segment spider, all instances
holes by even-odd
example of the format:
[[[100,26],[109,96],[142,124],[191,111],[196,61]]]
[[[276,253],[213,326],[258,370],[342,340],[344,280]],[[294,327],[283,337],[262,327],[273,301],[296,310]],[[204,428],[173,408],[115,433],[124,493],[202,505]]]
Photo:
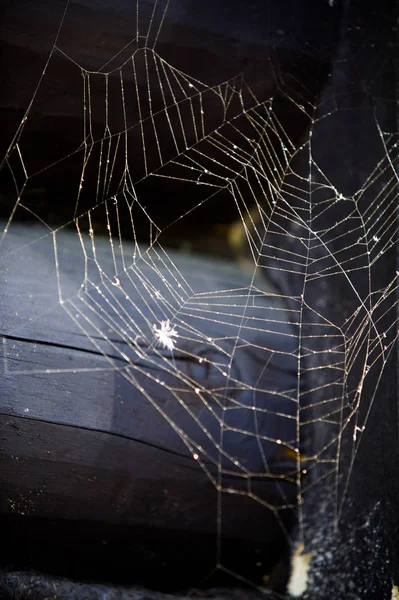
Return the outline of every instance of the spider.
[[[167,320],[160,322],[160,326],[159,328],[154,323],[153,327],[154,335],[164,348],[167,348],[171,351],[173,351],[176,341],[174,338],[180,337],[179,336],[173,324],[172,326],[168,318]]]

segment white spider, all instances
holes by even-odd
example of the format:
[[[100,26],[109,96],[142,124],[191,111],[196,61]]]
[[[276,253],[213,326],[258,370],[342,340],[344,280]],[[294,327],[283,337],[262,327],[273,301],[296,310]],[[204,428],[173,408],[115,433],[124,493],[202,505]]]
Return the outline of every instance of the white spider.
[[[154,335],[164,348],[168,348],[171,352],[174,349],[176,341],[174,338],[180,337],[179,336],[174,326],[170,323],[169,319],[160,322],[160,326],[159,328],[154,323],[153,327]]]

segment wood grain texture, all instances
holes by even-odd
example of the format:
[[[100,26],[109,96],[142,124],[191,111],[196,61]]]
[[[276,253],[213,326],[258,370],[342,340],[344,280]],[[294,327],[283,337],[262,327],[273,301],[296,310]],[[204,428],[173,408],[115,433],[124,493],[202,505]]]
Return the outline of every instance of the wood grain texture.
[[[216,447],[204,433],[205,426],[216,441],[220,428],[219,422],[208,415],[189,381],[197,381],[204,391],[226,386],[224,377],[212,364],[223,362],[233,346],[237,318],[228,317],[237,302],[227,294],[224,319],[197,319],[195,302],[189,298],[182,304],[169,296],[181,331],[185,323],[220,341],[217,346],[182,335],[172,361],[167,351],[152,347],[151,330],[140,342],[143,355],[136,354],[128,339],[107,328],[104,315],[115,318],[115,305],[104,302],[89,314],[94,326],[87,336],[59,301],[59,281],[66,303],[77,307],[76,314],[85,321],[79,293],[84,271],[84,254],[77,235],[67,230],[52,235],[46,228],[12,225],[0,258],[2,351],[2,393],[0,399],[0,508],[4,555],[3,564],[45,569],[73,577],[95,578],[104,570],[109,580],[134,582],[164,590],[195,585],[214,571],[217,540],[221,535],[223,564],[259,583],[285,543],[276,513],[261,503],[277,505],[295,498],[295,486],[286,481],[264,478],[254,435],[225,432],[224,447],[260,475],[251,477],[251,492],[259,501],[247,495],[222,493],[222,518],[219,530],[217,524],[218,505]],[[296,388],[295,358],[275,352],[295,350],[295,336],[289,324],[275,318],[285,307],[264,281],[256,300],[271,318],[268,327],[246,331],[247,342],[243,350],[237,349],[232,369],[233,376],[264,389],[287,390]],[[173,262],[191,290],[206,291],[244,288],[252,274],[238,271],[235,265],[172,253]],[[154,268],[142,261],[140,273],[124,268],[117,273],[134,306],[146,307],[144,279],[160,287],[171,266]],[[270,407],[271,413],[260,424],[264,434],[287,441],[294,436],[292,419],[273,416],[277,398],[262,391],[256,401]],[[253,392],[231,388],[244,408],[232,412],[231,427],[254,428],[245,406],[253,400]],[[96,259],[104,273],[111,274],[114,264],[108,238],[97,236]],[[240,476],[240,470],[224,460],[232,473],[223,475],[223,488],[248,491],[248,482]],[[278,473],[295,467],[283,455],[272,458],[279,446],[265,440],[264,449]],[[201,444],[208,475],[193,457],[179,431]],[[131,266],[134,247],[126,243],[122,249]],[[142,331],[148,330],[147,320],[131,309],[131,319],[141,319]],[[277,513],[288,524],[294,516],[290,509]],[[281,408],[291,415],[296,406],[289,398]],[[231,578],[218,571],[212,580],[228,583]],[[267,359],[270,365],[265,380],[258,380]],[[185,404],[177,403],[174,389],[179,389]],[[122,251],[116,250],[117,265],[122,265]],[[188,408],[201,419],[198,423],[190,416]],[[258,308],[246,308],[248,316]],[[191,357],[203,356],[203,364]],[[154,401],[149,402],[139,387]],[[85,297],[91,299],[90,286]]]

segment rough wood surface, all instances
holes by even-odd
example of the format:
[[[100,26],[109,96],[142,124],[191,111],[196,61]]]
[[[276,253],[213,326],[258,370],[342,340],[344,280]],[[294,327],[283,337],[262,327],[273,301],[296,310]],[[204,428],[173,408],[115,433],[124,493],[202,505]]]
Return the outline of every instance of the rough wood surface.
[[[0,288],[2,348],[2,394],[0,400],[0,508],[3,540],[7,548],[6,563],[45,569],[73,577],[97,577],[103,570],[111,580],[136,582],[164,589],[195,585],[214,572],[217,540],[222,539],[223,563],[233,571],[243,573],[259,583],[285,544],[276,513],[261,503],[275,505],[296,500],[296,485],[260,476],[263,470],[256,435],[225,434],[224,449],[260,475],[251,477],[251,493],[262,501],[258,502],[246,494],[223,494],[220,530],[217,525],[218,495],[215,484],[218,476],[216,445],[203,433],[206,427],[217,441],[221,424],[206,412],[192,386],[184,383],[188,377],[206,390],[225,386],[224,376],[210,364],[226,361],[223,351],[231,353],[235,338],[230,336],[229,313],[236,309],[234,297],[226,296],[226,318],[198,321],[188,301],[181,308],[173,297],[168,298],[178,317],[219,342],[217,346],[186,338],[184,330],[172,358],[166,350],[150,347],[154,342],[148,323],[136,311],[131,315],[149,335],[141,340],[142,356],[136,354],[128,339],[104,326],[104,314],[115,317],[112,306],[105,301],[90,318],[97,328],[85,335],[59,300],[59,282],[64,299],[75,302],[77,315],[84,321],[78,294],[84,273],[84,255],[77,235],[65,229],[54,236],[44,228],[13,224],[8,232],[0,261]],[[246,331],[247,350],[236,349],[231,373],[237,378],[262,389],[282,391],[296,388],[295,356],[281,355],[278,350],[294,353],[296,341],[290,325],[275,317],[284,307],[274,290],[261,281],[257,301],[262,307],[262,318],[270,314],[270,324],[263,329]],[[174,264],[192,290],[240,289],[247,285],[251,275],[228,263],[171,253]],[[272,411],[258,416],[262,434],[285,441],[295,439],[294,402],[260,391],[255,399]],[[151,281],[158,286],[169,271],[161,266],[155,270],[142,262],[139,275],[123,269],[117,274],[133,305],[150,310],[142,280]],[[226,423],[249,431],[255,427],[246,405],[253,402],[253,392],[232,388],[231,393],[245,406],[226,416]],[[278,451],[281,447],[265,439],[262,449],[277,473],[296,467]],[[115,268],[107,237],[96,236],[96,259],[104,274]],[[223,466],[232,472],[223,476],[223,487],[248,490],[239,469],[227,463]],[[194,458],[178,429],[202,446],[208,475]],[[125,264],[132,265],[133,245],[124,243]],[[294,518],[292,509],[277,513],[288,523]],[[186,405],[179,404],[171,388],[179,388]],[[231,581],[227,575],[216,571],[215,581]],[[284,410],[291,418],[275,415],[278,401],[281,415]],[[191,418],[187,407],[202,420],[198,423]],[[122,254],[116,249],[116,260],[121,266]],[[150,396],[152,403],[138,390],[139,386]],[[257,308],[246,308],[247,317]],[[203,356],[203,364],[191,357]],[[129,273],[134,282],[129,288]]]

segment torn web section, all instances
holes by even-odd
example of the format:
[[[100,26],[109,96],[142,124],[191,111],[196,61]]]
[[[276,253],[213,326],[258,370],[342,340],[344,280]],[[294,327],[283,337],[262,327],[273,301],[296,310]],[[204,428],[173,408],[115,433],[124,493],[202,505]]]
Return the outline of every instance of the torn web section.
[[[219,474],[229,477],[229,489],[244,489],[250,494],[252,478],[257,481],[259,500],[275,508],[294,504],[297,442],[296,438],[297,342],[296,318],[275,291],[251,285],[253,274],[223,261],[209,261],[164,250],[158,243],[148,247],[84,232],[81,221],[76,234],[63,232],[56,244],[61,295],[64,307],[94,345],[114,367],[115,396],[113,431],[194,459],[202,466],[215,486],[220,486]],[[72,256],[63,249],[68,235],[80,240],[74,286],[65,277]],[[162,347],[154,333],[154,328],[166,320],[178,335],[173,349]]]

